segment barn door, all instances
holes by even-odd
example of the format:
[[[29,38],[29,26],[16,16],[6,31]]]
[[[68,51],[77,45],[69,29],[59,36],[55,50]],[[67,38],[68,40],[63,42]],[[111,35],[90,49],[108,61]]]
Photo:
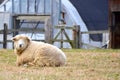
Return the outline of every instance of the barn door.
[[[112,16],[112,21],[113,25],[111,31],[112,29],[112,36],[111,34],[112,38],[112,40],[111,38],[112,42],[112,46],[111,47],[116,49],[119,48],[120,48],[120,12],[114,12]]]

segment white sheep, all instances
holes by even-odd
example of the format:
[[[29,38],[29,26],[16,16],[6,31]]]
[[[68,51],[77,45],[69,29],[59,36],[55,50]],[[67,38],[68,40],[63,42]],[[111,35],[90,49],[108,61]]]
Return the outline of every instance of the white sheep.
[[[30,40],[27,36],[23,35],[18,35],[14,37],[13,36],[12,40],[14,43],[14,53],[17,54],[17,60],[16,62],[18,66],[25,65],[23,64],[31,65],[46,66],[60,66],[65,65],[66,61],[66,56],[63,51],[58,48],[57,47],[47,43],[34,41]]]

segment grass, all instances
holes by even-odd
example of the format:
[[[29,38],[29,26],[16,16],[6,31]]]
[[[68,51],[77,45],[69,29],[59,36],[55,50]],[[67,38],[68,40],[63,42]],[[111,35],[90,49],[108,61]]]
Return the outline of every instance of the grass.
[[[13,52],[13,50],[8,50],[0,49],[0,80],[120,80],[120,50],[104,50],[106,49],[98,50],[90,50],[72,49],[63,49],[63,50],[67,56],[67,63],[65,66],[61,67],[25,67],[17,67],[15,64],[16,59],[16,55]]]

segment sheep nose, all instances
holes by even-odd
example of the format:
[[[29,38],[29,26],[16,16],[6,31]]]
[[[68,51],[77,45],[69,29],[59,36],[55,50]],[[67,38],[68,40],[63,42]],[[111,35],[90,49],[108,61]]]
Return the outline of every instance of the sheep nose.
[[[21,49],[22,45],[22,44],[20,44],[19,46]]]

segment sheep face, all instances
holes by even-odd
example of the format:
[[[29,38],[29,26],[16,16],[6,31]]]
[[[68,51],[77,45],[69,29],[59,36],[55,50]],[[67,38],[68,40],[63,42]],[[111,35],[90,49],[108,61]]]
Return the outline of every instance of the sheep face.
[[[18,36],[20,35],[13,37],[12,41],[14,42],[14,48],[19,51],[23,51],[25,48],[26,50],[26,48],[28,45],[30,41],[28,37],[24,36]]]

